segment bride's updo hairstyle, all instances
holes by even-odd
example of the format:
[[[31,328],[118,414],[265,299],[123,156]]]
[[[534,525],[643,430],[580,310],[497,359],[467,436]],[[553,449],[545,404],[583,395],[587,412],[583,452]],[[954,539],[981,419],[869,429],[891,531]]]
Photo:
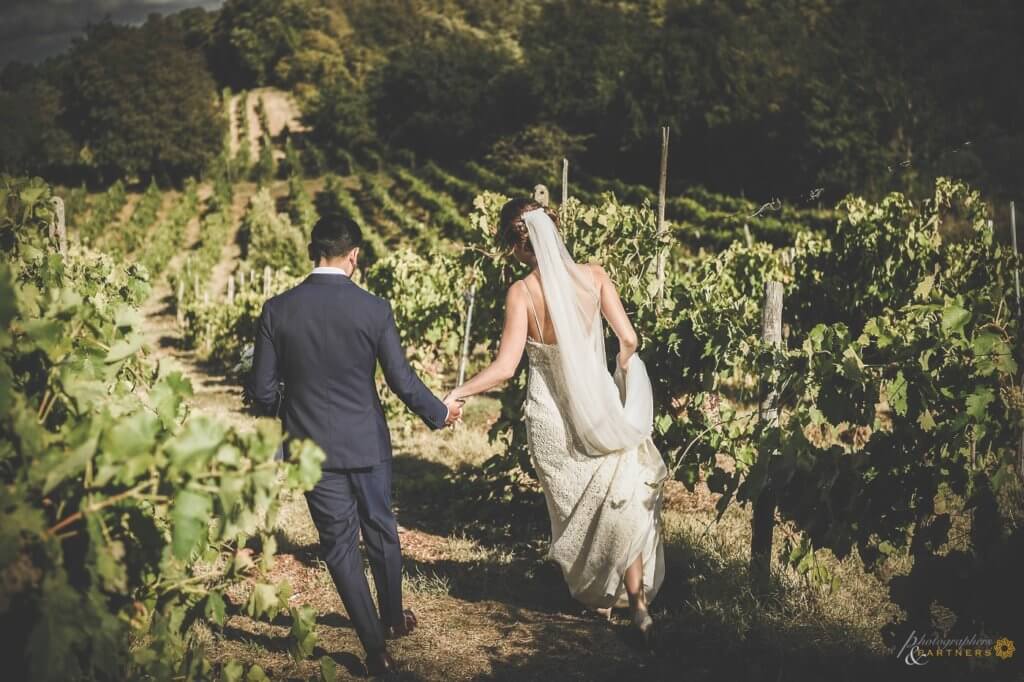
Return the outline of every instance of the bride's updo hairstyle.
[[[504,204],[500,212],[497,240],[500,247],[510,252],[518,250],[528,253],[534,253],[529,238],[528,228],[523,217],[525,213],[537,209],[543,209],[558,227],[558,217],[556,213],[540,204],[532,198],[517,198],[510,200]]]

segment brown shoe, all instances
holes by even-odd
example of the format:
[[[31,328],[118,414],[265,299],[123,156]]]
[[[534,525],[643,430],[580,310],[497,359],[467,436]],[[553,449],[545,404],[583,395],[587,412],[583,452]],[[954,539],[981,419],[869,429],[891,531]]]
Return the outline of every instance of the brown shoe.
[[[380,650],[367,653],[366,662],[366,667],[368,675],[372,677],[384,676],[397,670],[397,664],[388,653],[385,648]]]
[[[411,609],[404,609],[401,623],[391,626],[391,638],[399,638],[411,634],[418,625],[418,621],[414,613]]]

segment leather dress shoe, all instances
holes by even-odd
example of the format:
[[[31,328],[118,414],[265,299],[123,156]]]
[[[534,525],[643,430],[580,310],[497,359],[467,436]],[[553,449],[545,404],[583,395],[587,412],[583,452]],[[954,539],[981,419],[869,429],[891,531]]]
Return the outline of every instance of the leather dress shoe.
[[[404,609],[402,616],[402,621],[398,624],[392,625],[390,629],[391,631],[391,638],[398,638],[406,636],[412,633],[418,624],[417,617],[411,609]]]
[[[367,653],[366,662],[366,668],[369,675],[373,677],[382,676],[397,670],[397,664],[384,648],[379,650]]]

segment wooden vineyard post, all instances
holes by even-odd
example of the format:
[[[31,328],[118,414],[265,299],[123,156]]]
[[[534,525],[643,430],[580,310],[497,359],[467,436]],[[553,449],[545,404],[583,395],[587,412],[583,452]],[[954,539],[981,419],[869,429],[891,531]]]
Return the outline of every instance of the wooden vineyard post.
[[[265,266],[263,276],[263,294],[264,298],[269,297],[271,285],[271,269],[269,265]]]
[[[227,301],[228,305],[233,305],[235,297],[235,281],[234,277],[229,277],[227,284]]]
[[[1018,320],[1022,318],[1019,269],[1019,258],[1015,214],[1015,202],[1010,201],[1010,219],[1012,246],[1014,255],[1014,280]]]
[[[753,505],[750,573],[756,585],[767,586],[770,575],[772,544],[775,519],[776,498],[769,479],[756,498]],[[765,297],[762,312],[762,341],[780,348],[782,341],[782,322],[783,286],[781,282],[768,281],[765,288]],[[778,425],[778,391],[773,387],[759,404],[759,419],[769,427]],[[758,454],[758,459],[763,462],[764,458],[772,457],[772,453],[762,450]],[[762,372],[770,375],[773,368],[768,368]]]
[[[659,180],[657,227],[657,238],[659,242],[659,248],[657,260],[657,296],[658,306],[662,305],[664,301],[666,254],[664,243],[667,233],[665,221],[665,209],[667,189],[667,174],[668,150],[670,130],[668,126],[662,126],[661,131],[662,141]]]
[[[1018,320],[1018,334],[1024,333],[1024,321],[1022,315],[1019,273],[1019,256],[1015,212],[1015,202],[1011,201],[1010,206],[1010,226],[1012,245],[1014,257],[1014,274],[1015,292]],[[1017,457],[1016,468],[1020,480],[1024,483],[1024,429],[1022,429],[1017,449]],[[1020,381],[1024,381],[1024,370],[1022,372]]]
[[[753,247],[753,238],[747,223],[744,223],[743,228],[746,244],[748,248]]]
[[[179,328],[183,328],[185,322],[183,301],[185,289],[185,283],[184,279],[180,279],[178,282],[177,294],[175,304],[177,324]]]
[[[470,339],[472,320],[475,302],[476,283],[474,283],[465,297],[467,305],[467,311],[464,329],[463,341],[458,372],[457,386],[461,386],[464,382],[467,363],[470,350]]]
[[[58,250],[61,255],[62,259],[66,259],[68,249],[66,225],[65,201],[60,197],[52,197],[51,200],[55,215],[55,220],[50,226],[50,239],[57,244]]]
[[[568,182],[569,162],[567,158],[563,158],[562,162],[562,175],[561,198],[560,212],[564,215],[565,206],[568,200]]]

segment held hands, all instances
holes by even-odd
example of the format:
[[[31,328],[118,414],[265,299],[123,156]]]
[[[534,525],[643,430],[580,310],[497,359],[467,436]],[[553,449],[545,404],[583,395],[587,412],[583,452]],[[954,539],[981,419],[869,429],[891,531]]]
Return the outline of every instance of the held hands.
[[[446,426],[452,426],[461,421],[462,411],[465,399],[456,397],[453,391],[446,395],[443,401],[449,412],[448,417],[445,423]]]

